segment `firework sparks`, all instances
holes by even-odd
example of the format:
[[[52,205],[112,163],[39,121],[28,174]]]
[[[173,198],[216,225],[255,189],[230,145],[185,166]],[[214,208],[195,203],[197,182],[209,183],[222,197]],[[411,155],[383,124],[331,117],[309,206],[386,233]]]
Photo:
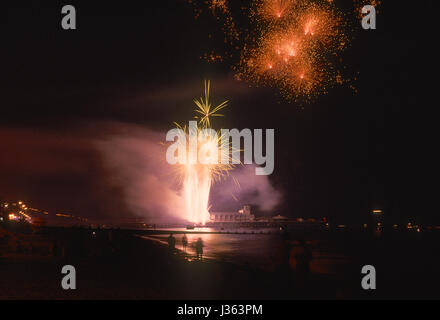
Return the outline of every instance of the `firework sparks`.
[[[364,15],[362,12],[362,8],[366,5],[372,5],[376,10],[376,14],[380,13],[378,8],[381,6],[382,2],[381,0],[354,0],[354,6],[356,15],[358,19],[362,19]]]
[[[294,0],[266,0],[261,2],[257,4],[260,17],[266,20],[271,21],[280,19],[286,17],[293,6]]]
[[[331,58],[343,50],[347,41],[342,28],[343,21],[329,2],[312,3],[299,0],[283,1],[266,0],[261,2],[255,7],[253,16],[262,31],[255,45],[243,50],[238,70],[240,78],[255,83],[279,87],[282,93],[289,99],[303,98],[308,99],[327,92],[327,88],[341,80],[340,75],[336,70]],[[282,7],[282,15],[285,19],[276,19]],[[270,13],[273,19],[270,23],[266,22]]]
[[[205,80],[204,96],[198,100],[194,100],[195,105],[196,103],[197,108],[194,112],[201,114],[200,123],[205,129],[211,126],[210,121],[210,117],[218,117],[224,115],[217,113],[219,111],[227,106],[228,102],[227,100],[212,108],[212,104],[210,100],[210,80],[206,81]]]
[[[234,22],[230,7],[230,1],[222,0],[213,0],[208,2],[210,10],[222,24],[222,29],[226,34],[230,47],[239,53],[233,65],[237,79],[246,81],[251,84],[277,87],[287,99],[294,99],[309,100],[321,94],[325,94],[331,86],[348,82],[342,76],[340,54],[347,46],[349,42],[344,32],[347,23],[332,1],[326,0],[309,1],[305,0],[256,0],[250,1],[249,6],[241,9],[249,23],[247,29],[239,30]],[[209,61],[215,61],[211,54]],[[223,21],[219,18],[223,14]]]

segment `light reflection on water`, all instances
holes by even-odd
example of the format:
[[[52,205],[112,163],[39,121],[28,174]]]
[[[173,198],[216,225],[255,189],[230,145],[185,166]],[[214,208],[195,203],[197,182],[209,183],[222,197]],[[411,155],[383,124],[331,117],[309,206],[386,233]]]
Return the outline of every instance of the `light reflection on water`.
[[[230,262],[235,264],[246,265],[270,271],[274,271],[282,261],[285,245],[277,229],[259,229],[254,231],[254,234],[240,234],[230,233],[226,234],[210,233],[197,233],[200,232],[214,232],[220,230],[209,228],[197,228],[194,230],[187,230],[184,228],[168,228],[165,230],[172,232],[185,232],[188,239],[188,244],[187,253],[191,256],[195,256],[195,244],[198,238],[201,237],[204,244],[204,258]],[[310,242],[313,252],[313,259],[310,266],[312,272],[327,274],[336,274],[342,272],[343,267],[347,264],[347,258],[341,254],[335,253],[328,250],[316,243]],[[169,233],[153,235],[145,236],[145,238],[152,239],[166,245]],[[176,249],[183,250],[182,243],[183,234],[178,233],[173,235],[176,239]],[[243,232],[252,233],[251,229],[234,229],[234,232]],[[259,234],[263,232],[266,234]]]

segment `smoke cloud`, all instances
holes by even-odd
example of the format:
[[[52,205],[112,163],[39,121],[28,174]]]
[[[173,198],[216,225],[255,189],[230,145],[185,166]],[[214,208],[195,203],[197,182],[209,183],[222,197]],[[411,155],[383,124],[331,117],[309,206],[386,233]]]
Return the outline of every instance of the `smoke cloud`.
[[[108,134],[95,143],[102,156],[104,168],[107,172],[108,179],[107,183],[116,188],[121,188],[126,207],[137,216],[145,218],[152,222],[184,222],[184,201],[178,179],[175,174],[176,168],[165,161],[166,145],[162,144],[165,140],[165,132],[159,132],[137,126],[118,123],[116,133]],[[210,202],[212,206],[211,211],[235,211],[245,204],[253,205],[260,211],[272,211],[280,201],[282,197],[281,193],[272,186],[267,176],[255,176],[255,166],[251,165],[245,166],[238,166],[223,180],[215,183],[211,191]]]

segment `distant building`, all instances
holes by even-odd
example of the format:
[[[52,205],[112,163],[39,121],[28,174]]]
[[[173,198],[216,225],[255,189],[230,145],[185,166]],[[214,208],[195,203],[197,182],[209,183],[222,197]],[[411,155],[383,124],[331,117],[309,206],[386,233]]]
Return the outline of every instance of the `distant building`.
[[[251,222],[255,220],[255,216],[251,213],[251,207],[250,205],[246,205],[241,209],[236,212],[214,212],[210,213],[210,222]]]

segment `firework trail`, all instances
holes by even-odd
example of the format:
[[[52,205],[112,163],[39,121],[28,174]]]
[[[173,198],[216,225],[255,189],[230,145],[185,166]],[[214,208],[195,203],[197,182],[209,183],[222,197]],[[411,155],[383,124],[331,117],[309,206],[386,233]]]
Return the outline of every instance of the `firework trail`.
[[[211,127],[211,118],[223,116],[224,115],[217,113],[228,105],[228,101],[224,101],[216,106],[213,106],[210,99],[210,82],[205,80],[204,96],[198,100],[194,100],[197,109],[195,109],[197,122],[193,125],[183,126],[176,124],[179,129],[182,129],[178,142],[185,151],[185,158],[182,164],[177,167],[177,175],[182,182],[186,216],[189,222],[205,225],[209,217],[209,196],[212,184],[216,181],[226,176],[234,166],[231,162],[232,156],[232,149],[228,139],[222,139],[222,135]],[[221,161],[225,159],[228,161]]]

